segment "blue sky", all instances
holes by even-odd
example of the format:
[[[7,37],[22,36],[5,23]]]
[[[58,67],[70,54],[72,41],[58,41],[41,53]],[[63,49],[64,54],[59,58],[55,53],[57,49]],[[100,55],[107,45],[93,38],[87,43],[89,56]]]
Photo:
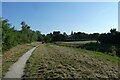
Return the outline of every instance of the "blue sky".
[[[73,31],[78,32],[78,31],[83,32],[89,33],[100,32],[98,33],[108,32],[112,28],[118,28],[118,3],[116,2],[62,2],[40,2],[3,2],[2,5],[2,15],[4,19],[8,19],[9,21],[15,28],[20,30],[21,28],[20,24],[22,20],[23,21],[24,21],[30,25],[32,30],[38,30],[42,32],[40,33],[44,33],[46,34],[57,30],[58,31],[65,32],[69,34]]]

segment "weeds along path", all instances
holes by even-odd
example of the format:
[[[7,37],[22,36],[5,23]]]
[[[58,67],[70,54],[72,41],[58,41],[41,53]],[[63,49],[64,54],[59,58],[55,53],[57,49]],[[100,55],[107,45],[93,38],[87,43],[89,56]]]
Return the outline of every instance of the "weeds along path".
[[[19,58],[29,50],[33,48],[35,45],[36,47],[38,43],[36,42],[34,43],[28,44],[24,44],[18,45],[5,52],[2,53],[2,77],[4,77],[6,72],[8,72],[9,69],[11,65],[12,65],[17,61],[18,61]]]
[[[81,52],[80,51],[73,48],[69,48],[60,46],[44,44],[41,44],[34,52],[27,62],[24,73],[24,78],[110,78],[108,77],[118,78],[118,66],[117,62],[113,62],[105,59],[99,58],[89,54]]]
[[[9,70],[6,74],[4,78],[21,78],[23,74],[24,68],[27,60],[28,60],[32,53],[35,49],[37,47],[35,47],[33,48],[27,52],[21,57],[20,57],[18,61],[13,64],[9,69]]]

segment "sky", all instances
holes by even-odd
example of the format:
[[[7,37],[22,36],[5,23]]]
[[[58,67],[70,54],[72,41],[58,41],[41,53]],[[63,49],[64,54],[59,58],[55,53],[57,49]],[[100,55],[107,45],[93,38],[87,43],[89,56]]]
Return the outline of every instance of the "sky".
[[[29,25],[30,25],[32,30],[38,30],[42,32],[40,33],[46,34],[54,31],[58,31],[65,32],[70,35],[71,31],[75,32],[79,32],[94,33],[100,33],[109,32],[111,28],[115,28],[118,29],[118,3],[116,2],[3,2],[2,5],[2,16],[4,19],[8,19],[9,21],[15,28],[16,29],[20,30],[21,28],[20,24],[23,20],[24,21]]]
[[[2,2],[119,2],[119,0],[2,0]]]

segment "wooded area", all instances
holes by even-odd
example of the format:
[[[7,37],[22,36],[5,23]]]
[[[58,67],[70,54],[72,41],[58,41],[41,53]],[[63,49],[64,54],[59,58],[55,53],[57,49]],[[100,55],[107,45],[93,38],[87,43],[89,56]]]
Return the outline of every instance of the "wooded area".
[[[11,24],[9,24],[7,19],[3,20],[2,21],[2,46],[3,44],[2,49],[3,52],[13,47],[14,46],[18,45],[19,44],[30,43],[34,41],[41,41],[42,40],[42,36],[40,32],[41,31],[34,31],[30,29],[30,25],[29,27],[25,22],[21,22],[22,28],[21,30],[15,30],[15,26],[13,27],[11,27]]]

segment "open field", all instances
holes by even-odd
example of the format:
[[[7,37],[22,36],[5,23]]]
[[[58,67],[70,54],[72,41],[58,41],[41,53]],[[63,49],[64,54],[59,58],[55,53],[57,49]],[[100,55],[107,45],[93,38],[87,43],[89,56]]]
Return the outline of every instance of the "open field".
[[[18,45],[12,48],[8,51],[7,50],[4,54],[3,52],[2,63],[2,74],[4,77],[5,74],[8,70],[11,65],[16,62],[19,58],[20,57],[26,52],[30,49],[38,44],[39,43],[34,42],[30,44],[26,44]]]
[[[26,2],[28,1],[22,2],[3,2],[1,6],[2,14],[3,14],[0,19],[1,26],[0,31],[0,38],[1,42],[0,47],[0,72],[0,76],[4,80],[14,79],[27,80],[50,80],[55,78],[55,80],[67,79],[68,80],[83,80],[89,79],[98,80],[110,78],[106,80],[114,80],[113,78],[117,78],[115,80],[118,80],[120,77],[120,32],[118,29],[118,8],[120,4],[114,0],[113,2],[109,1],[107,3],[102,1],[94,2],[89,0],[82,2],[78,0],[76,1],[72,1],[62,2],[64,1],[56,2],[46,0],[41,2]]]
[[[92,42],[97,42],[95,40],[91,41],[93,40],[89,41],[75,41],[63,42],[62,41],[60,42],[61,41],[57,42],[57,43],[70,44],[84,44]]]
[[[88,50],[93,51],[101,52],[105,54],[108,54],[112,56],[116,56],[120,57],[120,45],[118,44],[113,44],[101,43],[97,43],[97,41],[74,41],[70,42],[56,42],[54,43],[60,46],[64,46],[68,47],[79,48]]]
[[[64,42],[60,41],[62,42],[55,42],[55,44],[62,46],[77,47],[79,47],[79,45],[83,45],[88,43],[92,43],[90,42],[94,43],[98,42],[94,40],[92,41],[76,41]]]
[[[27,62],[24,73],[24,78],[118,78],[118,58],[116,57],[111,56],[103,54],[103,55],[100,53],[96,53],[94,52],[97,55],[93,55],[93,52],[89,51],[80,49],[81,50],[77,49],[68,47],[59,46],[50,44],[40,44],[38,48],[34,51],[32,55]],[[111,59],[107,59],[110,57]],[[114,60],[111,60],[112,58]]]

